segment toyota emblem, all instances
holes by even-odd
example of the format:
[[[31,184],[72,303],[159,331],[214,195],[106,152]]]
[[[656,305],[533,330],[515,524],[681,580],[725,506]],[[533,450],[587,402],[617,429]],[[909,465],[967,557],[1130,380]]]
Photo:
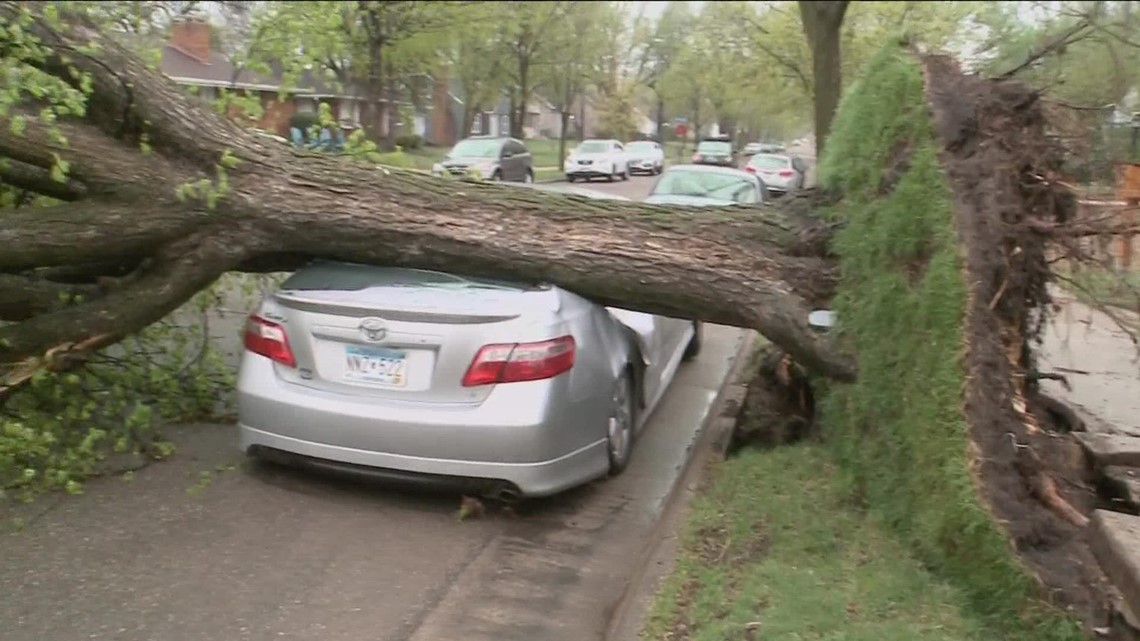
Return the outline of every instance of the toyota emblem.
[[[376,342],[383,340],[387,333],[387,329],[383,320],[379,318],[370,317],[372,318],[366,318],[361,321],[360,328],[364,334],[365,338],[369,341]]]

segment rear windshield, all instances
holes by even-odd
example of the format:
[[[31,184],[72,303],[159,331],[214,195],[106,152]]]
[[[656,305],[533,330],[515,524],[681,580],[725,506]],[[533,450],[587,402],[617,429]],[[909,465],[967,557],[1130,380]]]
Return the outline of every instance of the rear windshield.
[[[502,142],[497,139],[469,139],[458,142],[448,155],[449,157],[458,158],[491,158],[498,157]]]
[[[750,164],[754,167],[768,169],[784,168],[788,166],[790,161],[787,157],[770,155],[757,155],[752,157]]]
[[[295,273],[282,284],[281,289],[299,291],[355,291],[380,287],[393,287],[457,289],[506,289],[518,291],[536,290],[545,288],[494,279],[460,276],[436,271],[373,266],[333,262],[317,262]]]
[[[718,154],[731,155],[731,143],[716,141],[703,141],[698,146],[697,151],[703,153]]]
[[[652,151],[654,148],[654,143],[650,142],[638,141],[640,142],[632,142],[627,145],[626,149],[632,151]]]
[[[610,143],[603,141],[588,141],[581,143],[576,150],[581,153],[604,153],[610,149]]]

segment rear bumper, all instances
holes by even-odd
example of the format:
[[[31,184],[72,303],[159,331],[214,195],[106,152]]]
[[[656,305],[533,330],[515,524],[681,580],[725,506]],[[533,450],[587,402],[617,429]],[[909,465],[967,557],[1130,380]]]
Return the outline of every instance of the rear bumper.
[[[630,164],[630,172],[655,172],[658,166],[664,164],[650,160],[648,161],[642,161]]]
[[[514,485],[523,495],[540,496],[552,494],[606,474],[608,467],[605,439],[607,405],[604,399],[583,399],[573,404],[574,411],[558,410],[564,406],[565,380],[553,379],[497,386],[486,400],[478,404],[431,405],[387,402],[313,389],[280,380],[268,359],[246,353],[239,372],[237,393],[241,450],[249,453],[263,448],[321,460],[413,474],[433,475],[502,481]]]
[[[285,461],[317,468],[381,478],[390,481],[451,489],[475,488],[488,491],[501,489],[504,484],[525,497],[549,496],[605,475],[609,469],[605,440],[599,441],[555,459],[537,463],[503,463],[426,458],[348,448],[288,437],[239,424],[241,450],[249,454],[269,453],[275,459],[278,452],[287,454]]]
[[[617,174],[616,170],[612,171],[608,170],[604,172],[596,170],[575,169],[566,171],[567,177],[580,178],[595,178],[610,177]]]

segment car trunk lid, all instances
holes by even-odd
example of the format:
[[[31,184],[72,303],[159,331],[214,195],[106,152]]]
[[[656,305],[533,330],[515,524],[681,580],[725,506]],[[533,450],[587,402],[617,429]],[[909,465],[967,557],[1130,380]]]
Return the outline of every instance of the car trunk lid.
[[[285,283],[265,305],[285,329],[297,363],[297,368],[277,367],[278,375],[292,383],[326,391],[390,400],[438,403],[477,403],[486,398],[494,386],[463,387],[462,378],[481,346],[508,341],[514,326],[532,321],[535,313],[557,311],[557,299],[549,290],[427,271],[334,264],[303,270]]]

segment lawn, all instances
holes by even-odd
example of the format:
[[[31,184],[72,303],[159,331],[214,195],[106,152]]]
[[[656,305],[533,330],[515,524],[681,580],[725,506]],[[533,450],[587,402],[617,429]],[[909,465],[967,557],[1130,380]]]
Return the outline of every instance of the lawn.
[[[641,637],[646,640],[707,641],[727,639],[885,641],[952,641],[996,638],[964,613],[959,593],[929,573],[892,533],[853,504],[826,451],[819,445],[783,447],[767,451],[748,450],[718,465],[694,504],[677,565],[658,597]]]

